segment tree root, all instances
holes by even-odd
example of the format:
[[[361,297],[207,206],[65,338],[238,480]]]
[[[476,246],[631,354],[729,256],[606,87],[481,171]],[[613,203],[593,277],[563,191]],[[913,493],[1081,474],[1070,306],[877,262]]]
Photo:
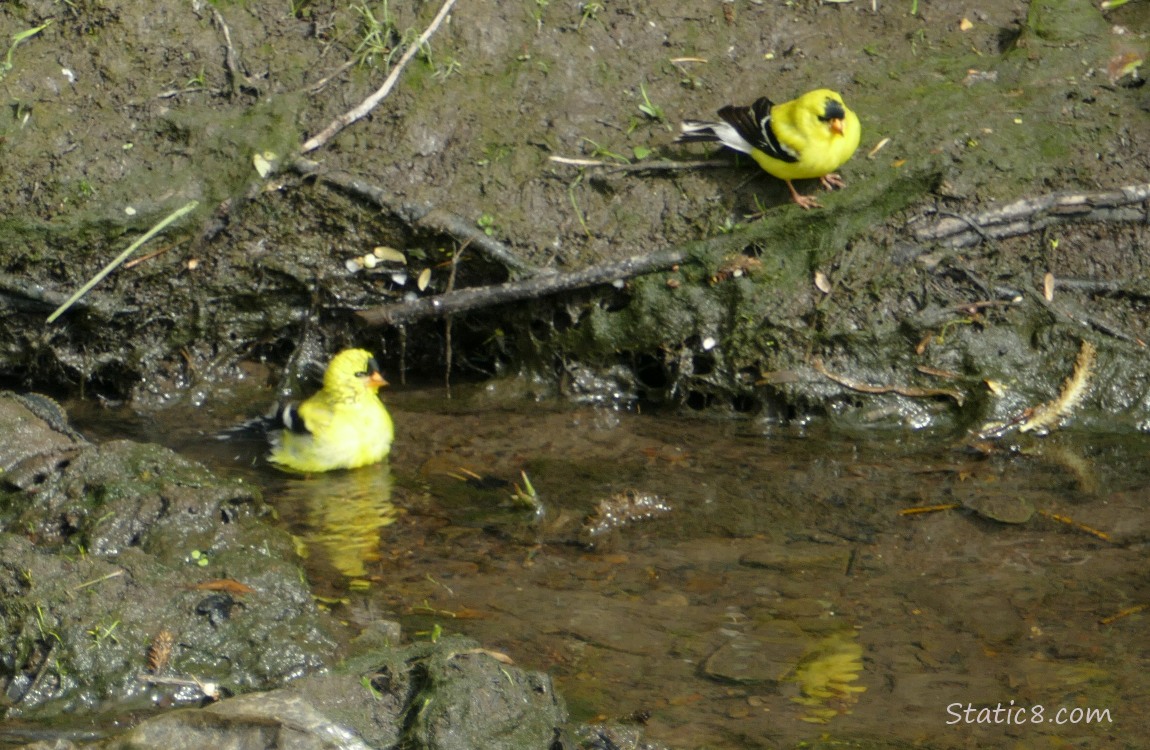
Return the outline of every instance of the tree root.
[[[519,258],[509,246],[486,234],[476,225],[457,215],[426,203],[405,203],[393,201],[392,196],[383,188],[341,171],[323,169],[319,163],[298,156],[285,166],[301,176],[311,177],[336,187],[354,196],[367,201],[396,216],[413,228],[450,236],[482,253],[491,260],[505,267],[511,272],[527,275],[544,273],[539,268]]]

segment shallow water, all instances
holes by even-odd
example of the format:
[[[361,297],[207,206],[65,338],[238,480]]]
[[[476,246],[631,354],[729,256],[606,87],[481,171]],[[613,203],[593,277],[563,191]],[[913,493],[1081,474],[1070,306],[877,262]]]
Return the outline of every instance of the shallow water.
[[[1135,747],[1150,734],[1147,623],[1150,588],[1147,563],[1149,444],[1144,436],[1058,433],[1016,445],[969,446],[961,436],[884,433],[830,434],[814,428],[794,429],[532,403],[509,407],[477,397],[446,402],[436,390],[388,393],[398,432],[390,466],[311,478],[292,478],[258,466],[258,446],[205,440],[221,416],[168,415],[146,428],[100,420],[102,431],[136,429],[135,437],[166,442],[226,473],[241,473],[265,486],[284,523],[306,541],[316,593],[334,598],[336,615],[357,622],[396,618],[409,638],[431,638],[436,631],[466,633],[528,668],[548,671],[578,719],[643,724],[647,738],[674,748],[773,748],[831,739],[936,747]],[[525,471],[542,507],[537,512],[510,499]],[[928,506],[949,506],[910,515],[901,511]]]

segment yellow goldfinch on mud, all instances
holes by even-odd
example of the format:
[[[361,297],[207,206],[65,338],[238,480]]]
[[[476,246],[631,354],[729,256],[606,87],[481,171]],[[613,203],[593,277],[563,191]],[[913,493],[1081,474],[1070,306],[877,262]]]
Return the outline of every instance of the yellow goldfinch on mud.
[[[382,461],[388,455],[394,434],[392,419],[376,393],[385,384],[376,361],[368,351],[350,348],[334,356],[325,372],[322,390],[300,403],[291,403],[279,408],[275,420],[280,431],[274,435],[269,461],[287,470],[308,473],[357,468]]]
[[[821,206],[815,198],[800,195],[792,184],[792,180],[817,178],[828,189],[845,187],[845,182],[834,172],[853,155],[859,144],[861,129],[857,115],[845,105],[839,93],[826,89],[817,89],[788,102],[776,105],[763,96],[748,107],[726,106],[718,111],[721,122],[687,120],[682,123],[682,133],[676,142],[718,142],[731,149],[750,155],[764,171],[786,182],[794,201],[804,209]]]

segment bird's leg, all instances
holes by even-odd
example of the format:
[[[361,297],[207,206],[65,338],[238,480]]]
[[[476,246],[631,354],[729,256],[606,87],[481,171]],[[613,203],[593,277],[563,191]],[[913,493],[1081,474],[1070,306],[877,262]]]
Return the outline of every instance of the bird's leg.
[[[819,178],[822,185],[828,190],[839,188],[844,188],[846,184],[842,177],[836,173],[830,173]]]
[[[821,205],[816,198],[804,196],[799,193],[790,180],[785,180],[786,183],[791,193],[793,200],[802,208],[806,210],[813,208],[819,208]]]

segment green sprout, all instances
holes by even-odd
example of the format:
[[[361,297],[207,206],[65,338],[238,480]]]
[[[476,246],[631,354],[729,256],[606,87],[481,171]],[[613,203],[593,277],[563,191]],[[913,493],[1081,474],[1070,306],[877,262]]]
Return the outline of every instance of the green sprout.
[[[382,4],[381,20],[372,10],[365,0],[362,4],[352,8],[362,16],[363,37],[353,54],[360,65],[375,65],[377,56],[383,58],[385,64],[389,64],[398,47],[395,43],[396,29],[391,17],[387,1]]]
[[[373,679],[375,675],[365,675],[361,677],[360,684],[369,691],[375,701],[381,700],[384,697],[382,692],[377,689],[373,683]]]
[[[585,174],[581,171],[575,179],[568,185],[568,196],[579,223],[588,237],[592,237],[592,234],[586,222],[584,215],[579,206],[576,194],[576,189],[582,181]]]
[[[97,626],[86,631],[94,639],[96,647],[99,647],[105,640],[110,639],[118,645],[119,641],[114,632],[121,622],[118,620],[109,625],[105,626]]]
[[[462,69],[462,64],[456,57],[450,57],[442,64],[436,65],[432,77],[444,81]]]
[[[659,106],[652,103],[645,88],[645,83],[641,82],[640,89],[643,101],[638,107],[641,112],[651,119],[660,122],[666,123],[666,117],[663,109]]]
[[[185,82],[185,88],[192,88],[203,89],[207,88],[207,81],[205,67],[201,66],[199,73]]]
[[[28,39],[38,34],[51,25],[52,21],[50,20],[39,26],[16,33],[12,37],[12,43],[8,49],[3,63],[0,63],[0,81],[9,72],[14,68],[13,55],[16,48],[22,43]]]
[[[605,8],[604,4],[597,2],[588,2],[583,4],[581,18],[578,27],[581,30],[587,21],[594,20],[598,20],[598,16]]]
[[[542,504],[537,492],[533,486],[525,470],[520,472],[523,483],[522,488],[518,483],[514,484],[514,493],[510,496],[515,505],[537,511],[541,510]]]
[[[593,149],[591,156],[595,158],[607,158],[612,159],[624,164],[630,163],[627,158],[617,153],[612,152],[591,139],[584,137],[583,140],[592,145]]]
[[[46,615],[41,605],[37,602],[36,606],[37,622],[37,626],[40,632],[41,638],[46,641],[49,636],[53,637],[58,643],[64,643],[58,634],[48,626]]]
[[[482,229],[485,235],[489,236],[494,236],[496,229],[496,221],[494,216],[489,213],[483,213],[477,220],[477,226]]]

